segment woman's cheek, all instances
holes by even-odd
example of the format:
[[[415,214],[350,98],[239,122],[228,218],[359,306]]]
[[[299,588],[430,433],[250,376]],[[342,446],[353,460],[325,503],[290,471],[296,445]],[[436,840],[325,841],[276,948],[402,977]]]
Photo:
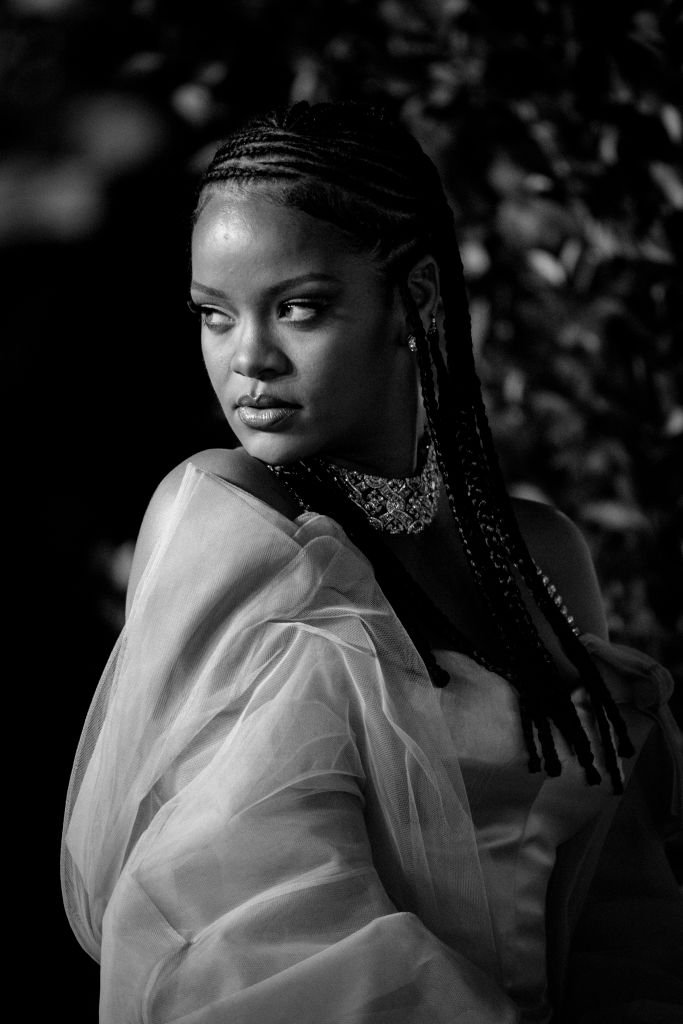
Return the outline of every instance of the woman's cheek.
[[[230,371],[230,354],[227,347],[221,348],[211,339],[202,343],[202,352],[204,364],[213,387],[220,398],[220,393],[227,383],[228,376]]]

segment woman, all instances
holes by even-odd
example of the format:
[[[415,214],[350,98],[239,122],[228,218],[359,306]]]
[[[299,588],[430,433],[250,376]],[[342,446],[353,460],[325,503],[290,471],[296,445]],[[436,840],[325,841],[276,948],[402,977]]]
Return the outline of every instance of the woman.
[[[374,110],[352,105],[301,105],[248,125],[220,147],[201,183],[193,233],[191,307],[200,315],[203,356],[221,406],[241,448],[202,452],[174,470],[157,488],[140,531],[130,583],[127,624],[94,700],[74,767],[65,828],[63,871],[66,908],[81,943],[102,965],[101,1022],[357,1022],[619,1020],[626,1003],[637,1020],[681,1012],[673,926],[655,969],[639,944],[626,948],[627,974],[597,945],[575,953],[578,914],[620,827],[634,828],[653,865],[636,911],[674,909],[676,886],[650,823],[632,824],[649,809],[639,794],[648,759],[663,764],[655,745],[674,733],[663,706],[671,678],[636,651],[609,646],[595,575],[580,532],[555,509],[506,497],[492,447],[472,357],[465,291],[452,220],[435,168],[408,134]]]

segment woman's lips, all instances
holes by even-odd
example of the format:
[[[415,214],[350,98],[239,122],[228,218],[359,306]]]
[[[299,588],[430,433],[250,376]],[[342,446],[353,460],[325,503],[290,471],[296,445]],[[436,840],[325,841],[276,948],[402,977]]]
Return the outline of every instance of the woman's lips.
[[[247,426],[253,429],[262,430],[274,429],[297,412],[298,407],[289,405],[260,408],[250,405],[242,405],[237,408],[238,417]]]

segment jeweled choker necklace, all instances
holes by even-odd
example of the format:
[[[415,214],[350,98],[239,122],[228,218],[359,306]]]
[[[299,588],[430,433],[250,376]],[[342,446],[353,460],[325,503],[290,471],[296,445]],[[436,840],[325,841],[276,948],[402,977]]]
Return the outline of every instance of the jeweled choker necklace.
[[[441,482],[434,444],[430,438],[422,470],[411,477],[384,477],[344,468],[318,457],[306,460],[306,468],[315,475],[332,480],[344,493],[349,500],[360,509],[373,529],[392,534],[416,534],[422,532],[432,521],[437,511]],[[286,466],[268,466],[290,486],[294,483]]]

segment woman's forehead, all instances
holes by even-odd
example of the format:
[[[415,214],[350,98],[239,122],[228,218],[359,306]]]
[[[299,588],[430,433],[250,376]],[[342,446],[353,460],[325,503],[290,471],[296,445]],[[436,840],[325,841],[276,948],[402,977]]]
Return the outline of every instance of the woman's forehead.
[[[220,260],[229,261],[287,262],[313,259],[329,264],[344,264],[361,259],[349,243],[348,237],[338,228],[295,207],[284,205],[260,196],[242,195],[229,191],[218,191],[208,199],[198,218],[193,232],[192,247],[193,261]]]

